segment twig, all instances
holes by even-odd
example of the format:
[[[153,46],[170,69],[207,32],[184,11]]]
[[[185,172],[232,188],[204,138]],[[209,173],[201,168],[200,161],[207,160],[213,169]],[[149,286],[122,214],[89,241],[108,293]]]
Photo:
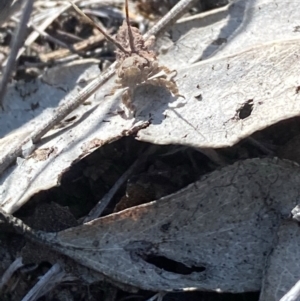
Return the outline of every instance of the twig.
[[[116,182],[106,195],[101,199],[85,218],[83,222],[84,223],[86,223],[92,220],[97,218],[101,215],[103,211],[108,205],[112,199],[115,194],[119,189],[125,182],[133,173],[134,172],[145,163],[148,157],[151,153],[153,153],[156,148],[157,147],[153,146],[147,149],[130,167]]]
[[[300,294],[300,279],[280,300],[281,301],[295,301],[299,300]]]
[[[39,25],[39,29],[42,30],[44,30],[56,19],[66,10],[71,6],[67,3],[64,6],[59,8],[49,16],[47,18],[43,19],[43,22]],[[29,46],[30,45],[39,37],[39,33],[37,31],[33,31],[27,38],[25,42],[24,43],[24,47],[21,48],[18,54],[18,58],[19,57],[25,52],[26,48],[25,46]]]
[[[146,40],[153,35],[157,37],[159,35],[173,25],[197,0],[181,0],[162,18],[143,36],[145,40]]]
[[[3,288],[5,284],[6,285],[9,281],[16,270],[23,266],[22,259],[23,258],[19,257],[14,260],[14,261],[7,269],[2,276],[0,282],[0,292]]]
[[[105,81],[106,81],[113,75],[115,71],[116,63],[114,63],[101,75],[94,80],[89,84],[74,97],[66,101],[66,103],[58,107],[55,114],[48,120],[44,122],[39,124],[34,132],[19,145],[9,150],[7,154],[0,158],[0,174],[9,166],[15,161],[17,157],[21,156],[22,152],[22,146],[32,139],[32,143],[37,143],[40,139],[43,136],[52,128],[61,121],[68,115],[76,108],[80,105],[85,102],[87,98],[97,91]],[[175,22],[178,18],[195,0],[182,0],[172,8],[169,13],[162,18],[157,24],[144,35],[145,40],[146,39],[155,34],[163,31],[167,27],[169,23]]]
[[[72,45],[68,45],[68,44],[63,42],[56,38],[55,38],[49,34],[44,31],[40,29],[36,26],[34,24],[30,24],[30,28],[31,27],[43,37],[48,40],[64,48],[66,48],[72,53],[76,53],[76,51],[73,47]]]
[[[207,149],[201,148],[196,148],[197,151],[201,153],[207,157],[214,163],[218,166],[224,166],[228,165],[228,164],[225,159],[225,158],[220,155],[217,151],[211,148],[205,148]]]
[[[21,6],[23,1],[21,0],[0,0],[0,26],[10,18],[12,14],[14,14]]]
[[[162,301],[164,297],[166,294],[165,292],[160,292],[156,294],[155,295],[148,299],[146,300],[149,301],[156,301],[154,300],[158,301]]]
[[[71,4],[67,3],[64,5],[56,9],[53,9],[50,16],[46,17],[44,16],[40,16],[32,19],[33,24],[34,23],[38,21],[35,19],[40,19],[43,21],[42,22],[39,26],[39,30],[43,31],[56,19],[65,11],[69,8],[70,8]],[[19,51],[17,57],[18,58],[23,54],[26,49],[25,45],[26,46],[30,45],[38,38],[40,34],[36,31],[34,31],[30,33],[30,34],[27,38],[24,43],[24,45]],[[4,65],[8,64],[6,60],[3,64]],[[74,0],[74,2],[78,2],[80,0]],[[31,26],[31,22],[29,22],[28,26]],[[16,21],[16,18],[12,18],[15,19]]]
[[[20,22],[18,27],[14,35],[11,45],[11,49],[9,57],[3,73],[2,80],[0,86],[0,104],[3,109],[3,99],[5,95],[8,82],[13,70],[19,50],[23,42],[27,28],[27,24],[29,20],[33,6],[33,1],[35,0],[27,0],[26,4],[25,4]]]
[[[125,7],[126,19],[128,31],[129,42],[130,48],[132,52],[135,52],[134,40],[133,35],[131,29],[129,18],[128,5],[128,0],[125,0]]]
[[[21,144],[16,147],[11,149],[4,157],[0,158],[0,174],[18,157],[22,156],[22,146],[29,142],[31,140],[34,144],[38,142],[45,134],[68,115],[94,93],[95,93],[100,86],[114,74],[115,68],[115,64],[113,64],[101,75],[94,81],[89,84],[74,97],[62,105],[58,107],[54,115],[44,122],[39,125],[36,130],[32,132],[28,138],[24,140]],[[97,85],[94,84],[96,80]]]
[[[77,5],[70,0],[68,0],[72,5],[76,12],[80,14],[85,21],[91,25],[97,28],[98,31],[104,35],[106,39],[112,43],[118,48],[125,53],[128,53],[128,51],[123,48],[124,47],[109,35],[99,26],[94,22],[77,7]]]
[[[275,155],[274,151],[273,151],[266,146],[264,145],[256,139],[250,136],[249,138],[248,136],[246,140],[251,144],[256,147],[265,154],[270,156],[274,156]]]
[[[101,34],[98,35],[89,37],[88,39],[79,42],[72,45],[72,48],[78,53],[84,51],[82,50],[86,51],[95,45],[103,41],[105,37]],[[67,49],[61,49],[45,54],[40,54],[40,58],[43,62],[47,62],[68,56],[71,52]]]
[[[71,277],[62,269],[58,263],[56,263],[48,270],[46,274],[41,277],[41,278],[36,284],[26,295],[22,300],[23,301],[34,301],[36,300],[50,291],[56,286],[60,283],[64,281],[74,280],[76,279],[75,277]]]

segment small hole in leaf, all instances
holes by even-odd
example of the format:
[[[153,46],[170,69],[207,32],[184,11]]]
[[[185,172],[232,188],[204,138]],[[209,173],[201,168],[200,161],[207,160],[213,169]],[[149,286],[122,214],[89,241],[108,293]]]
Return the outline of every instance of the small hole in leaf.
[[[159,268],[169,272],[172,272],[177,274],[188,275],[194,272],[201,272],[205,271],[205,267],[199,266],[201,267],[194,267],[196,266],[189,267],[185,265],[182,263],[172,260],[162,256],[156,256],[150,255],[152,256],[147,256],[144,260],[149,263],[154,265]]]
[[[200,93],[194,96],[198,101],[202,101],[202,94]]]
[[[30,104],[31,108],[32,111],[37,110],[35,109],[39,108],[39,106],[40,106],[38,102],[34,103],[32,103]]]
[[[65,123],[68,123],[73,121],[76,120],[77,116],[75,115],[73,116],[71,116],[71,117],[64,120]]]
[[[244,119],[250,116],[252,112],[253,108],[253,99],[251,99],[247,101],[238,111],[238,115],[240,119]]]

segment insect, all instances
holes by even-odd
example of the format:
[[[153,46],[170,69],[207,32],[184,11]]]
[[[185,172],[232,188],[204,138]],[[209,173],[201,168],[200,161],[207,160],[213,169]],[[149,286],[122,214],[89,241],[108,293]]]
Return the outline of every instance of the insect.
[[[180,96],[178,88],[173,78],[177,74],[163,66],[159,65],[155,52],[151,49],[154,42],[154,37],[152,37],[146,41],[138,29],[130,25],[128,9],[128,0],[125,0],[125,6],[126,18],[117,33],[115,39],[111,37],[106,33],[79,9],[76,5],[72,3],[74,7],[84,18],[87,21],[97,28],[105,37],[117,47],[116,52],[116,58],[117,62],[116,69],[117,76],[116,85],[112,90],[110,95],[114,94],[117,90],[122,89],[122,102],[127,110],[127,115],[131,116],[135,114],[136,109],[133,103],[134,92],[137,86],[147,84],[164,87],[170,91],[175,96]]]

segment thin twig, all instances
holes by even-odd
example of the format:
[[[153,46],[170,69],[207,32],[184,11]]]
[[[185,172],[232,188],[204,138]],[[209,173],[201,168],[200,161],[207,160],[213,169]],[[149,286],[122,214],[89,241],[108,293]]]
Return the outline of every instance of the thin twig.
[[[119,189],[132,174],[145,163],[150,154],[152,154],[156,148],[155,146],[151,146],[138,158],[122,176],[117,180],[113,186],[109,191],[96,205],[85,218],[83,222],[84,223],[86,223],[101,216],[101,215],[104,210],[109,204],[113,197]]]
[[[145,40],[146,40],[152,36],[158,36],[163,32],[167,30],[198,0],[181,0],[162,18],[143,36]]]
[[[166,294],[165,292],[161,292],[157,293],[153,296],[150,298],[146,300],[148,301],[162,301],[164,297]]]
[[[99,26],[90,18],[78,8],[79,7],[75,4],[70,0],[69,0],[76,12],[82,16],[85,21],[94,27],[105,36],[106,39],[112,43],[123,52],[129,54],[128,51],[123,48],[123,46],[109,35]]]
[[[13,71],[16,61],[17,56],[20,48],[23,42],[27,28],[27,24],[29,20],[32,11],[33,5],[33,1],[35,0],[27,0],[26,4],[25,4],[20,22],[18,27],[14,35],[11,45],[11,49],[9,57],[3,73],[2,80],[0,86],[0,104],[3,109],[3,100],[5,95],[8,82],[11,75]]]
[[[19,10],[23,2],[22,0],[0,0],[0,26],[8,20],[11,16],[13,14],[18,10]]]
[[[47,17],[43,16],[38,17],[40,18],[33,18],[33,23],[37,22],[37,20],[35,19],[39,19],[42,17],[42,23],[38,25],[40,30],[44,30],[56,19],[64,12],[68,9],[70,8],[71,4],[69,3],[65,3],[64,5],[58,8],[52,10],[51,14]],[[39,36],[39,34],[37,31],[33,31],[27,38],[25,42],[24,41],[24,46],[20,49],[17,58],[19,58],[25,51],[27,46],[31,45]],[[78,2],[80,0],[73,0],[74,2]],[[4,65],[8,64],[5,61],[3,65]],[[28,26],[32,25],[29,22]]]
[[[56,38],[55,38],[49,34],[44,31],[40,29],[36,26],[34,24],[30,24],[30,28],[31,27],[43,37],[47,39],[47,40],[52,42],[64,48],[68,49],[71,53],[75,53],[77,54],[76,50],[74,49],[73,45],[69,45],[60,40]]]
[[[14,261],[7,269],[2,276],[0,280],[0,292],[3,288],[5,284],[6,285],[9,281],[16,270],[23,266],[22,259],[22,257],[19,257],[14,260]]]
[[[256,147],[265,154],[270,156],[274,156],[275,155],[274,151],[273,151],[266,146],[262,143],[260,142],[256,139],[250,136],[249,138],[248,136],[246,140],[251,144]]]
[[[300,296],[300,279],[280,300],[281,301],[295,301],[299,300]]]
[[[21,144],[16,147],[12,149],[0,159],[0,174],[18,157],[22,156],[22,146],[29,142],[31,140],[34,144],[38,142],[45,134],[68,115],[76,108],[97,91],[100,86],[105,82],[114,74],[115,70],[115,64],[112,64],[105,72],[96,79],[86,86],[83,90],[79,91],[77,95],[58,107],[54,115],[44,122],[39,125]],[[97,85],[95,85],[95,81],[97,81]]]
[[[136,52],[135,51],[134,39],[133,36],[130,24],[128,8],[128,0],[125,0],[125,6],[126,20],[128,32],[129,42],[130,48],[132,53]]]
[[[56,263],[48,270],[46,274],[41,277],[41,278],[36,284],[26,295],[22,300],[23,301],[35,301],[42,296],[49,292],[56,286],[62,282],[65,281],[74,281],[76,278],[69,275],[62,269],[58,263]]]
[[[84,51],[85,55],[87,55],[87,50],[98,44],[103,41],[104,41],[104,36],[101,34],[98,35],[89,37],[88,39],[78,42],[72,45],[72,47],[74,50],[78,55]],[[39,55],[41,61],[46,62],[52,61],[55,60],[66,57],[71,54],[69,50],[67,49],[61,49],[48,53]]]
[[[22,146],[32,139],[32,143],[37,143],[44,135],[58,123],[60,122],[76,108],[87,100],[88,96],[89,97],[99,89],[104,82],[105,82],[115,73],[116,63],[114,63],[101,75],[94,80],[84,88],[74,97],[68,100],[62,105],[57,108],[55,114],[49,119],[44,122],[41,122],[33,133],[16,147],[14,147],[7,152],[4,156],[0,157],[0,174],[9,166],[15,161],[17,157],[21,156],[22,152]],[[145,40],[146,39],[159,32],[162,32],[164,28],[168,27],[168,24],[175,22],[182,13],[184,11],[188,8],[190,4],[196,0],[181,0],[178,4],[173,7],[168,14],[158,21],[158,23],[144,35]]]

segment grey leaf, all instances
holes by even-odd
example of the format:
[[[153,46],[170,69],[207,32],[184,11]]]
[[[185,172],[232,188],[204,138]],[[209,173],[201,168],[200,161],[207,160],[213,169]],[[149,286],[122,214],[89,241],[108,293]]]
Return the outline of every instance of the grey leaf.
[[[93,221],[83,225],[53,234],[43,234],[51,247],[115,281],[143,289],[157,291],[168,291],[190,289],[208,290],[228,292],[243,292],[260,290],[267,258],[277,243],[277,232],[283,218],[287,218],[298,200],[300,179],[299,167],[289,162],[267,159],[255,159],[237,163],[210,174],[199,181],[176,193],[153,202],[128,209]],[[282,290],[290,286],[293,279],[287,277],[284,282],[275,284]],[[294,247],[294,239],[288,242]],[[172,269],[165,263],[172,263]],[[277,264],[281,262],[275,257]],[[270,301],[275,299],[263,299]],[[295,227],[295,223],[290,224]]]

